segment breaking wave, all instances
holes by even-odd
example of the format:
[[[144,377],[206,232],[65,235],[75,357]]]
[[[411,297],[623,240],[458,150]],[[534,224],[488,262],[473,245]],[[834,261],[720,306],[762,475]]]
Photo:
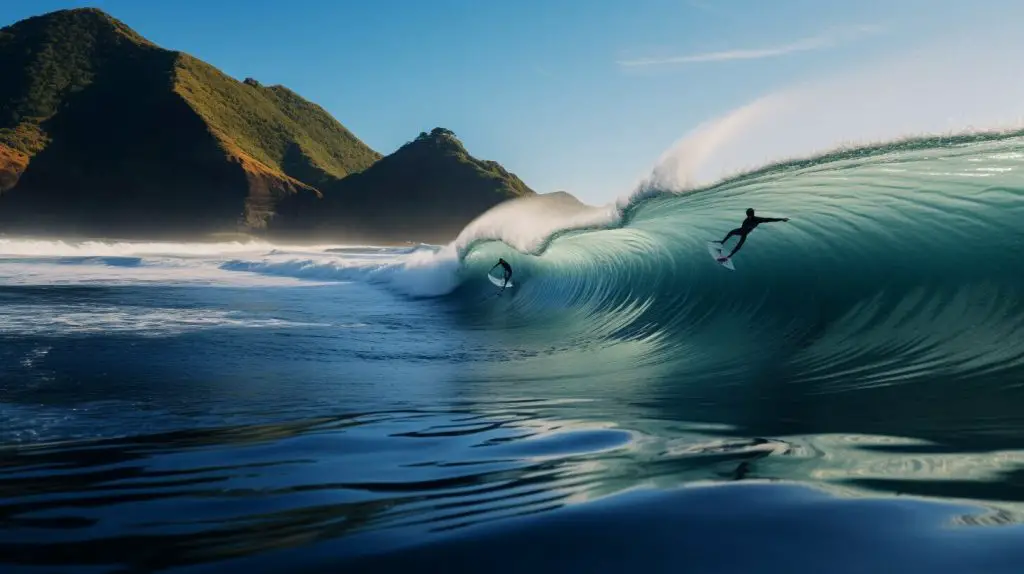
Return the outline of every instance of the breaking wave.
[[[589,369],[656,368],[695,380],[721,380],[722,376],[767,377],[812,383],[818,393],[947,378],[1024,375],[1024,226],[1024,186],[1017,174],[1024,168],[1024,135],[1005,133],[908,140],[844,150],[768,166],[701,187],[671,189],[655,178],[625,199],[606,206],[586,206],[567,194],[552,194],[502,204],[471,223],[456,240],[447,246],[414,245],[398,248],[358,246],[288,248],[259,243],[200,245],[135,244],[71,245],[0,240],[0,252],[7,258],[43,258],[52,264],[106,266],[123,276],[164,264],[163,253],[195,254],[210,273],[321,282],[365,282],[449,308],[465,326],[514,336],[523,357],[557,356],[562,350],[592,355]],[[790,222],[762,224],[735,258],[735,272],[720,267],[709,255],[705,245],[738,225],[748,207],[762,215],[790,217]],[[498,296],[485,276],[500,256],[513,264],[515,286]]]
[[[473,302],[466,294],[494,289],[480,278],[499,256],[513,263],[519,283],[509,297],[486,303],[520,319],[521,328],[537,341],[552,333],[592,347],[633,340],[645,344],[641,360],[670,362],[692,378],[729,369],[736,375],[812,380],[821,392],[924,380],[940,376],[975,377],[1024,373],[1024,227],[1024,186],[1018,174],[1024,166],[1024,138],[1016,133],[911,140],[848,150],[777,164],[685,193],[647,188],[614,217],[580,226],[569,225],[539,240],[524,241],[517,235],[460,242],[467,246],[460,273],[466,278],[451,297]],[[705,246],[738,225],[748,207],[765,216],[790,217],[791,222],[762,224],[735,257],[735,273],[718,266]]]

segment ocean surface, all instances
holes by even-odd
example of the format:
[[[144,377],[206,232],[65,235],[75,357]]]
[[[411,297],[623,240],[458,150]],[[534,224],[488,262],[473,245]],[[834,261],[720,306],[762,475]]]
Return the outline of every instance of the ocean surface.
[[[0,571],[5,572],[751,572],[922,572],[1021,573],[1024,561],[1024,138],[1008,134],[903,141],[776,164],[682,193],[648,186],[609,206],[589,207],[558,195],[505,204],[475,220],[450,246],[294,246],[263,243],[157,243],[0,238]],[[705,245],[738,225],[749,206],[763,216],[791,218],[756,228],[728,271],[712,260]],[[514,266],[513,286],[500,292],[485,276],[500,256]]]

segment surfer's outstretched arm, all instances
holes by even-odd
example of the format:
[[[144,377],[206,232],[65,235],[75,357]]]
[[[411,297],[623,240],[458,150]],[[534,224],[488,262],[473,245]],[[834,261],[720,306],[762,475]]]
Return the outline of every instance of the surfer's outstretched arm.
[[[779,222],[787,222],[790,218],[771,218],[757,217],[758,223]]]

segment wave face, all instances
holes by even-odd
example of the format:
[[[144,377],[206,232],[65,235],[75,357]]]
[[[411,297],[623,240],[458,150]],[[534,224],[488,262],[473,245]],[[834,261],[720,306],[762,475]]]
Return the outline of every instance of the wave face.
[[[460,237],[465,252],[460,273],[465,279],[449,297],[494,309],[476,322],[496,321],[538,345],[593,350],[590,366],[628,358],[633,365],[658,367],[690,382],[740,377],[802,382],[823,393],[926,382],[938,377],[977,380],[1024,374],[1024,179],[1024,138],[1005,134],[905,141],[778,164],[685,193],[645,189],[595,230],[596,218],[579,228],[578,218],[541,240]],[[710,257],[705,244],[739,225],[748,206],[762,216],[789,217],[791,222],[761,224],[734,258],[735,273],[718,266]],[[507,297],[477,300],[494,290],[482,277],[499,256],[512,262],[519,284]],[[606,352],[623,344],[632,346],[626,356]]]
[[[588,206],[563,193],[504,203],[474,221],[448,246],[297,248],[245,243],[192,248],[216,251],[216,272],[228,275],[337,282],[364,282],[449,307],[462,327],[497,338],[493,348],[519,360],[515,376],[540,379],[586,378],[626,372],[646,380],[686,380],[689,388],[717,389],[724,381],[773,381],[807,385],[802,393],[828,394],[944,380],[1002,384],[1024,373],[1024,184],[1018,175],[1024,167],[1024,136],[1016,133],[905,140],[775,164],[701,188],[679,191],[649,185],[604,208]],[[86,252],[137,275],[165,246],[117,246],[102,251],[18,244],[20,255],[61,255],[70,263]],[[739,225],[748,207],[760,215],[792,218],[790,222],[761,224],[734,259],[735,272],[713,262],[705,244]],[[514,265],[516,286],[498,297],[485,276],[500,256]],[[478,361],[463,368],[501,378],[501,361]]]

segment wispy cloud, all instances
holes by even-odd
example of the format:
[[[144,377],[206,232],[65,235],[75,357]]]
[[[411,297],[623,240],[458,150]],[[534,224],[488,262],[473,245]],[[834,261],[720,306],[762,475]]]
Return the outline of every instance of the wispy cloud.
[[[834,29],[787,44],[758,48],[738,49],[668,57],[621,60],[617,63],[624,67],[643,67],[693,63],[716,62],[738,60],[760,59],[784,56],[789,54],[829,48],[865,36],[883,32],[883,27],[879,25],[862,25],[858,26]]]

